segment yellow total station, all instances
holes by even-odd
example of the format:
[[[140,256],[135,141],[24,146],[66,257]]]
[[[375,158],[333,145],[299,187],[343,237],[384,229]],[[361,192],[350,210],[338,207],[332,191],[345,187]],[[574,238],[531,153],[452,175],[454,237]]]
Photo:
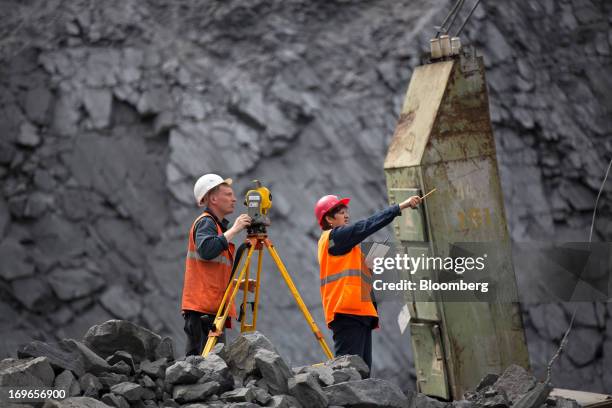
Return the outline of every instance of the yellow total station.
[[[266,233],[266,226],[270,226],[270,221],[268,217],[268,212],[272,205],[272,196],[270,190],[266,187],[262,186],[259,180],[253,180],[257,188],[247,191],[244,203],[247,208],[247,212],[251,219],[251,225],[247,231],[248,234],[259,233]]]

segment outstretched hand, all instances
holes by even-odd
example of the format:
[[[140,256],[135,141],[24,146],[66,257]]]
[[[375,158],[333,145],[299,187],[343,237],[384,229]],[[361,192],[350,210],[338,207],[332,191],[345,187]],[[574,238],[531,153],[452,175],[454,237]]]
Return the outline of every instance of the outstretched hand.
[[[409,207],[413,209],[417,208],[417,207],[422,201],[422,199],[418,196],[411,196],[406,200],[399,204],[401,210],[405,209]]]

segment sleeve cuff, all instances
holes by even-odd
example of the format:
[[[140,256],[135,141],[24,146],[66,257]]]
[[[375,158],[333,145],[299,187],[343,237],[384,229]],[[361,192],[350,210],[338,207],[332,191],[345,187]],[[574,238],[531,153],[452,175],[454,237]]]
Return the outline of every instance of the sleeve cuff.
[[[222,244],[224,249],[228,249],[229,245],[229,244],[224,234],[220,234],[222,235],[219,235],[219,239]]]
[[[401,212],[399,204],[395,204],[395,205],[391,207],[394,209],[394,215],[397,216],[401,215]]]

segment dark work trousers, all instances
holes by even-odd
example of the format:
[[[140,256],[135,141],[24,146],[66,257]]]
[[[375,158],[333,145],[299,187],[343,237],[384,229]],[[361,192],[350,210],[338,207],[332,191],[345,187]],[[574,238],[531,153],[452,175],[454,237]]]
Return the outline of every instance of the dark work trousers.
[[[372,361],[372,331],[371,318],[364,318],[360,316],[356,316],[337,314],[330,324],[333,334],[335,356],[348,355],[357,355],[361,357],[369,367],[371,373]]]
[[[184,330],[187,336],[187,343],[185,352],[187,356],[192,355],[201,355],[207,340],[209,331],[208,328],[204,327],[201,317],[207,315],[212,323],[216,316],[193,311],[185,311],[183,316],[185,320]],[[225,343],[225,328],[223,334],[218,337],[218,343]]]

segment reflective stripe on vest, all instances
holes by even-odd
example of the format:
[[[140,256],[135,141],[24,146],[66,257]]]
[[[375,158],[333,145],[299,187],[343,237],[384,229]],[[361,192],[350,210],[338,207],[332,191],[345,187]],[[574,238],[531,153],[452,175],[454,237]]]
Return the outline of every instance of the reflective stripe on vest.
[[[320,286],[328,285],[327,284],[338,280],[345,277],[354,276],[360,276],[363,281],[370,285],[372,284],[372,278],[361,270],[349,269],[350,270],[345,270],[335,274],[326,276],[325,278],[321,279]]]
[[[188,251],[187,253],[187,257],[193,259],[195,259],[201,261],[211,262],[215,262],[223,264],[228,265],[231,267],[232,265],[231,261],[226,257],[222,255],[219,255],[213,259],[207,260],[201,257],[197,251]]]

